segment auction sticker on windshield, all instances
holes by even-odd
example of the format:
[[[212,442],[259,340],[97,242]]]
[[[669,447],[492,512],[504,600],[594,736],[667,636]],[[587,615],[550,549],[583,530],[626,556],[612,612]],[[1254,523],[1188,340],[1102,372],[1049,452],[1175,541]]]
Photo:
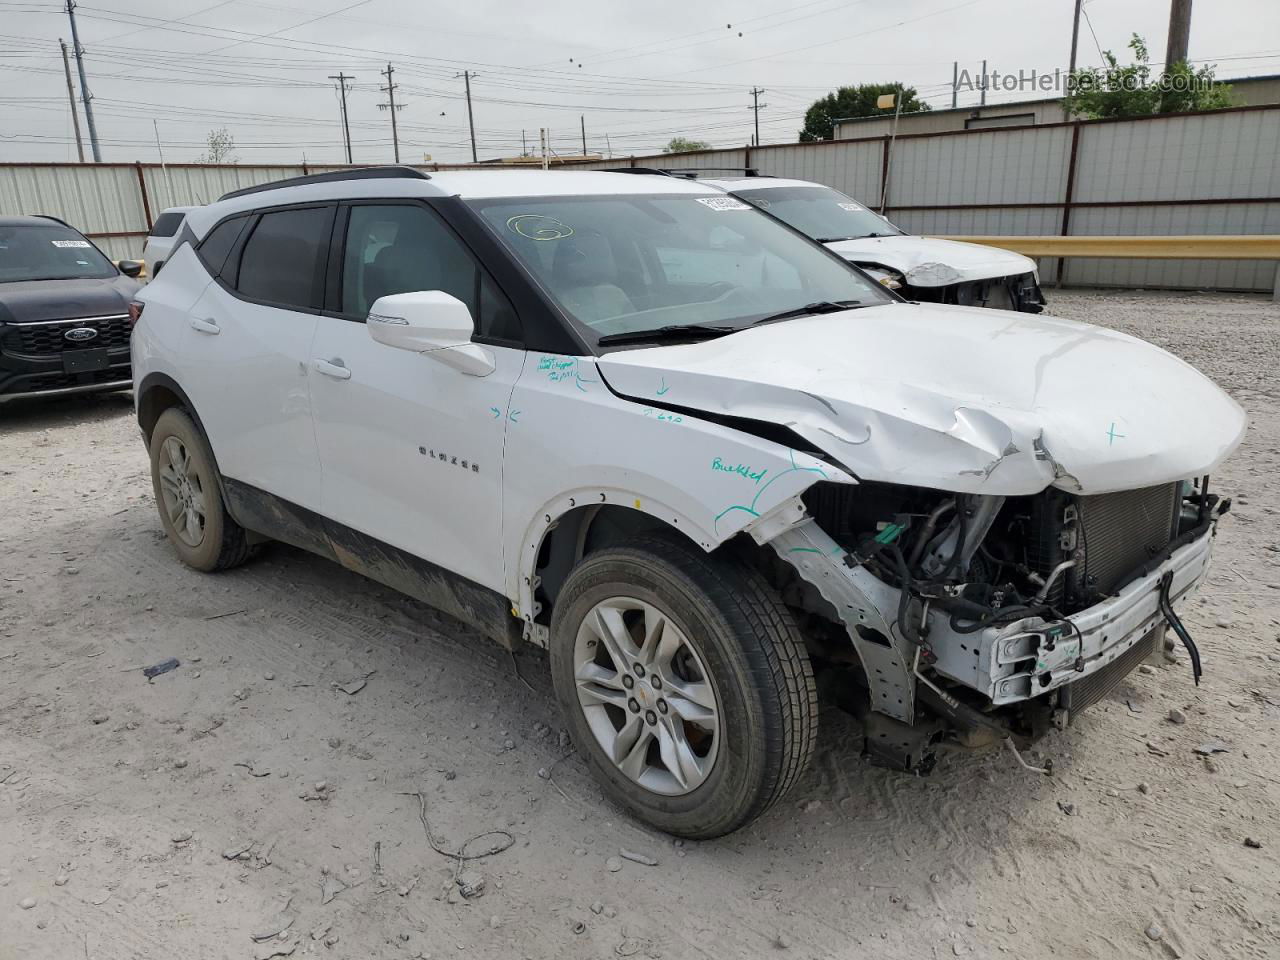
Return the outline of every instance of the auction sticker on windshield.
[[[731,197],[712,197],[708,198],[694,198],[700,203],[716,211],[743,210],[750,209],[749,205]]]
[[[859,204],[854,202],[839,202],[838,206],[847,211],[856,212],[865,210],[865,208]]]
[[[51,240],[52,245],[59,248],[87,248],[91,246],[90,242],[83,240]]]

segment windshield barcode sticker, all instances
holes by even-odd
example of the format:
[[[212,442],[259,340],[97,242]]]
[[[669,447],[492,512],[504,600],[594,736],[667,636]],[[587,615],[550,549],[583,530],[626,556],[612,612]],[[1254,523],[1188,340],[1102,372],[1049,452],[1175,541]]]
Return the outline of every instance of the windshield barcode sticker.
[[[92,245],[88,241],[82,240],[52,240],[51,242],[55,247],[62,248],[88,248]]]
[[[839,202],[838,206],[847,211],[856,212],[864,211],[866,209],[859,204],[854,202]]]
[[[743,210],[751,209],[749,205],[731,197],[713,197],[709,198],[694,198],[700,203],[716,211]]]

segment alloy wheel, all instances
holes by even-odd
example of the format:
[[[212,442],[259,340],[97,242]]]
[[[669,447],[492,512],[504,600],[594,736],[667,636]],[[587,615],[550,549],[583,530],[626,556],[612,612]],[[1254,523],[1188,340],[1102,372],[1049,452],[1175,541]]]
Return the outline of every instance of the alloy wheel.
[[[721,738],[719,707],[709,672],[693,643],[670,617],[651,604],[629,597],[613,597],[597,603],[581,621],[573,653],[577,699],[599,746],[619,770],[634,783],[657,794],[676,796],[692,792],[706,780],[716,760]]]
[[[191,453],[177,436],[169,436],[162,443],[159,458],[159,471],[160,489],[164,509],[174,532],[183,543],[191,547],[198,547],[204,539],[206,508],[204,483],[198,469],[193,468]]]

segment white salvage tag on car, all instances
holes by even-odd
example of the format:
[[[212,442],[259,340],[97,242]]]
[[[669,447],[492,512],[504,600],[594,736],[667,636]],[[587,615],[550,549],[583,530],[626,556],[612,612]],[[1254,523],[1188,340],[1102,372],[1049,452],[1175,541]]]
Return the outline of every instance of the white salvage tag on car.
[[[51,242],[55,247],[62,248],[87,248],[91,246],[90,242],[83,240],[52,240]]]
[[[845,210],[853,212],[857,212],[865,210],[865,208],[859,204],[854,202],[839,202],[838,206]]]
[[[700,203],[716,211],[743,210],[750,209],[749,205],[734,198],[728,197],[712,197],[710,198],[694,198]]]

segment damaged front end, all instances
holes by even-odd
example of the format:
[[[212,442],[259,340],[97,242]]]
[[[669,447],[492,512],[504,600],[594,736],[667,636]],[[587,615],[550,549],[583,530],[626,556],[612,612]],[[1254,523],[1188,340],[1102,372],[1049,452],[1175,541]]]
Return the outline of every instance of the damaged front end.
[[[991,308],[1029,313],[1041,313],[1046,303],[1036,272],[987,277],[978,279],[966,278],[943,263],[926,263],[904,272],[879,263],[858,261],[857,265],[879,282],[909,301]]]
[[[933,765],[935,746],[945,740],[972,747],[1001,740],[1025,747],[1053,727],[1063,728],[1159,648],[1168,625],[1188,644],[1198,674],[1198,655],[1171,606],[1207,573],[1215,522],[1230,506],[1209,491],[1208,477],[1110,493],[1079,495],[1051,487],[1030,496],[988,496],[882,483],[843,485],[821,482],[750,529],[757,542],[766,543],[793,572],[788,600],[827,622],[840,624],[857,657],[845,659],[864,695],[851,704],[866,726],[866,753],[881,765],[923,774]],[[831,643],[831,659],[839,662],[843,643]]]

